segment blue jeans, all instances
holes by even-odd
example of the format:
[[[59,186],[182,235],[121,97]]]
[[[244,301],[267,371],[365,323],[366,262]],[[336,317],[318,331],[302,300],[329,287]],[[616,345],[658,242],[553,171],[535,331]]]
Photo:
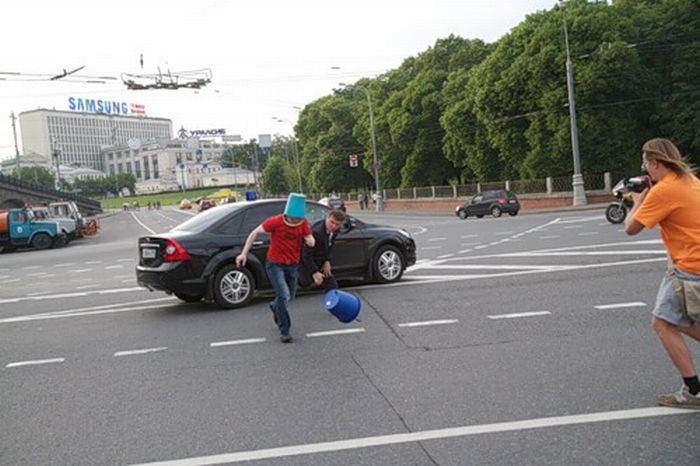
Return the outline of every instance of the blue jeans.
[[[285,264],[274,262],[267,260],[265,266],[268,277],[276,295],[275,299],[270,306],[275,316],[275,320],[282,335],[289,335],[291,324],[289,313],[287,308],[289,301],[295,297],[297,286],[298,268],[298,264]]]

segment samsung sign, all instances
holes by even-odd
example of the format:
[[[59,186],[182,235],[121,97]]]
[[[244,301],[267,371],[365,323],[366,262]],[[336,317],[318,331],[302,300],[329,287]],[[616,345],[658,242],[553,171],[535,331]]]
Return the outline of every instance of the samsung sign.
[[[145,115],[145,109],[143,105],[117,101],[97,99],[93,99],[74,97],[68,97],[68,107],[70,111],[124,115],[135,114]]]

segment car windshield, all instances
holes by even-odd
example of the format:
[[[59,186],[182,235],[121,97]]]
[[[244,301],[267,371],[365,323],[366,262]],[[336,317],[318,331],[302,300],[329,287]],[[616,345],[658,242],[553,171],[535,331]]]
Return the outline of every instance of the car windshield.
[[[177,231],[200,232],[210,227],[229,214],[244,207],[246,203],[237,203],[235,204],[230,204],[208,209],[198,214],[192,218],[173,228],[171,231]]]

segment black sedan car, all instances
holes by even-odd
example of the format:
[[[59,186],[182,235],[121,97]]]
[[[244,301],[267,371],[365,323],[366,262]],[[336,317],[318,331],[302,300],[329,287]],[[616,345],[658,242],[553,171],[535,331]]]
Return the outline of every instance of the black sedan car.
[[[195,302],[202,299],[214,301],[223,308],[236,308],[249,304],[257,291],[271,288],[264,269],[264,263],[269,243],[269,235],[258,235],[244,268],[237,268],[234,262],[250,232],[267,218],[283,212],[286,202],[282,199],[229,204],[218,206],[205,211],[163,234],[139,237],[139,263],[136,268],[138,284],[150,290],[162,290],[187,302]],[[407,232],[398,228],[367,224],[349,215],[336,240],[333,251],[333,272],[338,280],[351,279],[388,283],[400,280],[405,269],[416,262],[416,244]],[[318,203],[306,202],[306,217],[311,225],[325,218],[331,209]]]
[[[496,190],[492,191],[485,191],[477,194],[469,201],[455,208],[455,213],[459,218],[464,219],[470,216],[475,216],[481,218],[488,213],[494,217],[500,217],[503,213],[507,213],[511,216],[517,215],[520,209],[520,205],[516,195],[512,192],[507,190]]]

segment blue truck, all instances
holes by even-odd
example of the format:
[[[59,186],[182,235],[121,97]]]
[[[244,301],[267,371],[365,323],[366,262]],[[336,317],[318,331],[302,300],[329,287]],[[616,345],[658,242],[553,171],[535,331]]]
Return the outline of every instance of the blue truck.
[[[5,251],[11,251],[18,247],[33,247],[37,249],[45,249],[53,247],[63,247],[67,242],[67,238],[60,226],[56,221],[48,220],[39,220],[35,218],[31,208],[23,208],[21,209],[12,209],[0,211],[0,250]]]

